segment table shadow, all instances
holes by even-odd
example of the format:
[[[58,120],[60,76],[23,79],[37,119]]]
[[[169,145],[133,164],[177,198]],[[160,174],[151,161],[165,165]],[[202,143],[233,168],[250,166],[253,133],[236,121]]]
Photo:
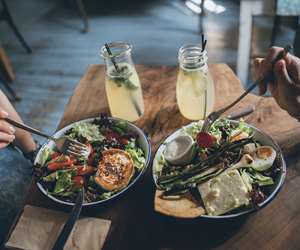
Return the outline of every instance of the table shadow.
[[[160,221],[159,232],[156,232],[155,237],[159,237],[155,241],[157,245],[153,249],[190,249],[188,250],[197,249],[212,249],[217,247],[222,244],[236,234],[245,222],[250,215],[245,215],[237,218],[225,219],[212,219],[202,218],[187,220],[181,220],[173,218],[169,218],[162,216],[158,216],[158,220]]]

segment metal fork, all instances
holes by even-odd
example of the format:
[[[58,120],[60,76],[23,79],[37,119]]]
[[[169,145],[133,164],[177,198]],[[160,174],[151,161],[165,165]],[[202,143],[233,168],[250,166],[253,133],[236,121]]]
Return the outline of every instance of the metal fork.
[[[271,71],[270,73],[263,77],[258,79],[252,84],[249,87],[246,91],[233,102],[227,106],[221,109],[216,111],[209,114],[204,121],[201,131],[204,132],[208,132],[212,124],[225,112],[231,108],[235,105],[241,100],[258,85],[263,82],[269,83],[273,78],[273,75]],[[292,50],[292,46],[291,45],[287,45],[277,56],[272,62],[272,68],[278,60],[282,59]]]
[[[84,144],[72,139],[65,137],[56,138],[38,130],[27,125],[18,122],[9,118],[5,118],[4,120],[14,126],[27,131],[46,138],[55,142],[57,148],[59,152],[78,158],[82,158],[87,159],[89,154],[89,152],[88,147]]]

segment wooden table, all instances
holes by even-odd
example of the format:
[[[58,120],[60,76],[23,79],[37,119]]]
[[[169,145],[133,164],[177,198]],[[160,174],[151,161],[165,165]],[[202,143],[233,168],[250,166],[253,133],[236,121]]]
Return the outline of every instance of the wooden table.
[[[112,226],[104,248],[105,249],[209,249],[213,248],[220,249],[299,249],[300,243],[300,161],[299,157],[289,157],[287,178],[282,190],[273,202],[265,208],[247,217],[226,221],[209,221],[201,218],[190,220],[180,220],[155,213],[153,209],[153,203],[155,188],[151,178],[151,165],[142,179],[128,192],[115,201],[110,202],[106,205],[83,210],[83,214],[112,220]],[[175,95],[176,68],[138,66],[137,69],[142,82],[146,108],[145,115],[137,124],[148,132],[156,131],[151,137],[154,151],[164,137],[178,127],[189,122],[181,116],[177,109]],[[65,110],[64,116],[60,123],[59,128],[79,119],[98,115],[102,112],[107,112],[108,108],[104,90],[104,67],[99,65],[91,65],[76,88]],[[247,118],[248,122],[267,129],[281,144],[287,152],[300,147],[296,143],[299,138],[300,125],[277,106],[271,98],[262,98],[254,96],[249,96],[234,109],[239,110],[250,102],[256,104],[258,110]],[[216,88],[216,96],[223,97],[216,100],[216,109],[236,97],[242,90],[238,80],[228,66],[223,64],[210,65],[210,69],[214,79]],[[33,185],[28,203],[34,205],[56,209],[65,210],[39,193]],[[273,118],[281,117],[276,125]]]

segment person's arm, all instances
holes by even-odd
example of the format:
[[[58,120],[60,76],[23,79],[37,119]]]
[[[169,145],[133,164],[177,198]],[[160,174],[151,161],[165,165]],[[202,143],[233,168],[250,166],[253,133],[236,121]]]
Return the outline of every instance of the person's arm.
[[[19,122],[23,122],[12,105],[2,91],[0,89],[0,148],[4,148],[5,147],[10,143],[12,143],[17,146],[25,153],[31,152],[31,151],[35,150],[36,146],[36,145],[30,133],[27,132],[23,130],[16,128],[14,128],[4,120],[2,119],[8,116],[13,119]]]
[[[282,49],[282,48],[277,47],[270,48],[266,57],[264,58],[259,58],[255,59],[254,63],[254,67],[256,78],[264,76],[271,71],[273,71],[274,81],[269,83],[264,83],[260,85],[260,94],[263,95],[266,91],[268,86],[271,93],[280,107],[284,109],[292,116],[296,118],[300,121],[300,59],[290,54],[286,55],[284,59],[280,60],[275,64],[273,68],[271,63]]]

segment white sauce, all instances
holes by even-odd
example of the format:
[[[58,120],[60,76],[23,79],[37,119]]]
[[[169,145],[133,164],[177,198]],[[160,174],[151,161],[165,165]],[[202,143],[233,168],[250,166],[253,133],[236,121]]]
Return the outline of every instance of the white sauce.
[[[165,156],[170,159],[171,158],[177,158],[188,150],[191,144],[190,140],[189,140],[184,137],[179,137],[181,138],[177,138],[167,144],[165,152]]]

